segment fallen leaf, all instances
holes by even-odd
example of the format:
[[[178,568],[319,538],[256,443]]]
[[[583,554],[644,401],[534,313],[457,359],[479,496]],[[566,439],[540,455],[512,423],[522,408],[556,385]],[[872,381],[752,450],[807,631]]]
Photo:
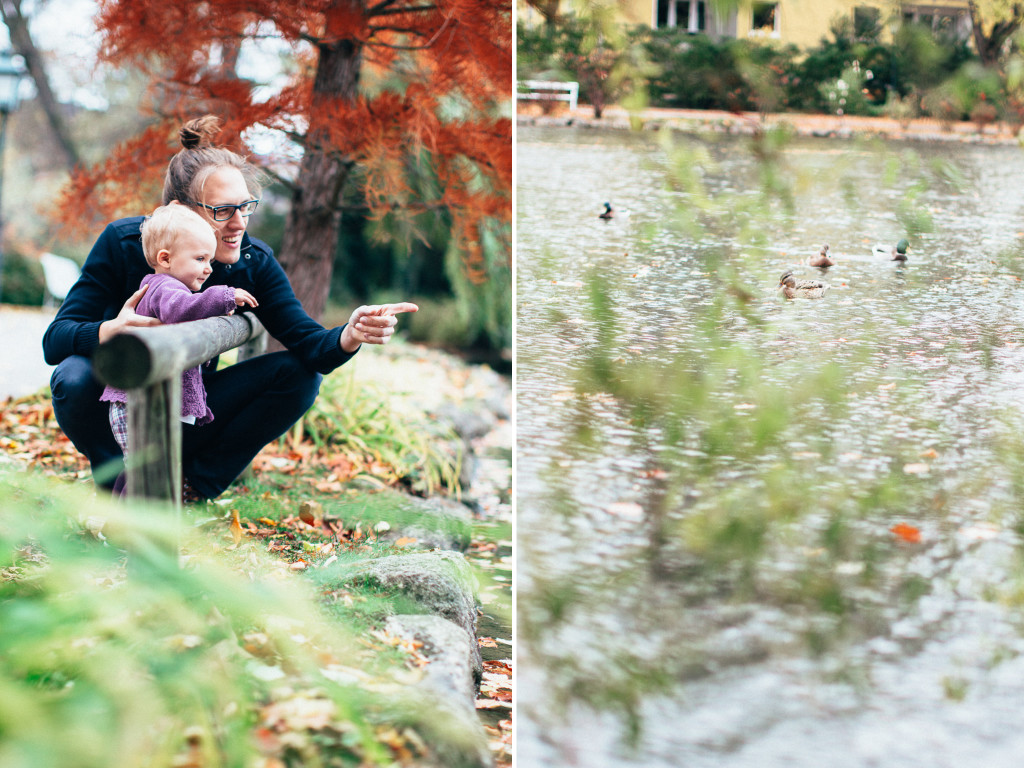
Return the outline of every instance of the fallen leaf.
[[[230,526],[230,530],[234,541],[232,548],[240,546],[243,536],[243,531],[239,517],[238,509],[231,509],[232,519]]]
[[[313,526],[318,525],[323,515],[323,508],[317,501],[306,500],[300,503],[299,518],[308,525]]]
[[[510,703],[499,701],[495,699],[487,698],[480,698],[475,701],[475,709],[495,709],[510,706]]]

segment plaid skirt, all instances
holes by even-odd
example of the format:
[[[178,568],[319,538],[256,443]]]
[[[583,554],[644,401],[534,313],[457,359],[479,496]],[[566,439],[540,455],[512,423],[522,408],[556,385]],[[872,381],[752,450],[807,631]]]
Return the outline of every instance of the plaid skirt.
[[[127,412],[126,403],[122,402],[110,402],[109,415],[109,420],[113,435],[123,453],[127,454]]]

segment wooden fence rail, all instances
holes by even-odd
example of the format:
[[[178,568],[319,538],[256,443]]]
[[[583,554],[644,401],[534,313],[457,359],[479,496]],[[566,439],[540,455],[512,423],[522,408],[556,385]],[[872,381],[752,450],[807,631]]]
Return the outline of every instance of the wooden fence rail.
[[[517,82],[517,100],[563,101],[567,102],[571,110],[575,110],[577,106],[580,85],[576,82],[567,82],[532,80]]]
[[[127,391],[128,426],[127,493],[128,497],[170,501],[177,509],[181,500],[181,373],[235,347],[245,346],[248,356],[253,356],[266,339],[265,330],[257,318],[249,312],[157,327],[129,329],[99,346],[93,354],[94,372],[101,382]]]

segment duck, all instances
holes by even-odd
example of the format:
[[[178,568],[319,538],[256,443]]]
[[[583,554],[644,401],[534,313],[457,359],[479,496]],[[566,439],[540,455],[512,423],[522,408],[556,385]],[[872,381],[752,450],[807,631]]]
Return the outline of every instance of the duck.
[[[778,287],[787,299],[800,298],[822,298],[831,286],[827,283],[819,280],[805,279],[796,280],[791,269],[782,274]]]
[[[615,213],[611,206],[610,202],[605,202],[604,205],[605,210],[599,214],[599,218],[607,220],[615,217]]]
[[[813,267],[826,268],[834,265],[835,261],[829,256],[829,251],[830,247],[826,242],[823,246],[819,255],[810,259],[809,265]]]
[[[876,256],[887,257],[891,260],[903,262],[907,261],[907,251],[909,247],[909,243],[907,239],[902,239],[893,247],[879,244],[874,246],[872,250]]]

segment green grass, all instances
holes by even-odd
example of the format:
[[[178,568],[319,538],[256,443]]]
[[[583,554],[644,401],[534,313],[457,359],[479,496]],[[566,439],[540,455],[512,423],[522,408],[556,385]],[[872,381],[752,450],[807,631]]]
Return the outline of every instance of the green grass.
[[[403,607],[354,593],[350,610],[324,609],[324,598],[307,580],[289,573],[285,564],[264,554],[258,542],[246,540],[231,550],[225,524],[177,529],[170,514],[156,506],[110,503],[70,484],[21,475],[0,477],[0,495],[5,499],[0,521],[0,689],[0,764],[20,768],[113,768],[151,764],[169,765],[190,755],[206,766],[251,765],[258,757],[276,756],[285,766],[391,766],[401,748],[416,751],[417,732],[457,743],[458,733],[445,736],[407,685],[394,685],[408,675],[403,656],[385,643],[366,644],[359,633],[387,613]],[[188,557],[180,568],[175,543],[180,538]]]
[[[324,379],[319,398],[284,440],[299,441],[304,437],[312,442],[318,451],[339,451],[351,456],[355,464],[377,463],[391,467],[394,475],[415,491],[427,495],[440,491],[457,492],[462,456],[461,444],[450,428],[421,414],[412,415],[395,412],[386,393],[370,384],[358,382],[352,372],[342,370]]]

